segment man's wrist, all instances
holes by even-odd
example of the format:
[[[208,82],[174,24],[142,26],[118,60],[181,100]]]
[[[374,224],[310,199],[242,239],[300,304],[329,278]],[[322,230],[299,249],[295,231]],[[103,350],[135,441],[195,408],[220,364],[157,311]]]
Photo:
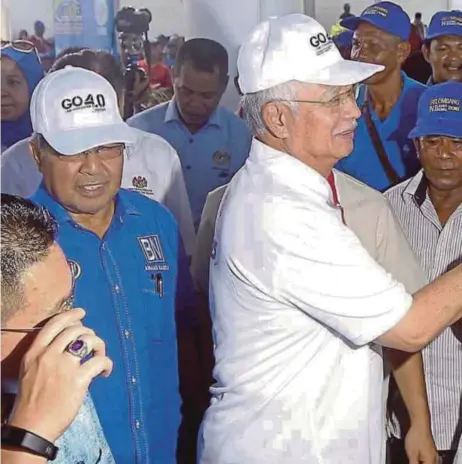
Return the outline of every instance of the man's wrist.
[[[11,446],[3,445],[2,444],[1,459],[2,464],[47,464],[47,459],[43,457],[30,453],[21,448],[9,447]]]
[[[59,435],[49,430],[39,421],[38,423],[31,420],[30,417],[25,417],[27,416],[22,414],[13,412],[12,416],[8,422],[9,425],[23,429],[36,435],[54,444],[59,437]]]
[[[409,413],[410,422],[410,426],[413,427],[421,429],[423,431],[429,431],[431,434],[431,422],[430,415],[427,411],[427,413],[423,412],[419,412],[415,413]]]

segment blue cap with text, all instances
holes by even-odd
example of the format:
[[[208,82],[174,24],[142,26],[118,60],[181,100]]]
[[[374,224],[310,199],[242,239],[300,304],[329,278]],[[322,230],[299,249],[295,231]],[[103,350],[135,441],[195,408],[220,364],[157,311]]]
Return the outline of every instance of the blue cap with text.
[[[425,39],[427,40],[431,40],[438,37],[448,35],[462,36],[462,11],[440,11],[435,14],[432,18],[428,27],[427,35]]]
[[[402,7],[392,2],[385,1],[376,3],[366,8],[359,17],[349,17],[342,20],[340,25],[352,31],[356,30],[361,22],[366,22],[388,33],[398,37],[405,41],[408,41],[411,31],[411,22],[409,16],[402,8]]]
[[[458,138],[462,138],[462,83],[454,81],[449,81],[444,83],[435,85],[427,88],[420,98],[418,106],[418,117],[416,127],[410,132],[409,137],[414,138],[432,135],[438,135]]]

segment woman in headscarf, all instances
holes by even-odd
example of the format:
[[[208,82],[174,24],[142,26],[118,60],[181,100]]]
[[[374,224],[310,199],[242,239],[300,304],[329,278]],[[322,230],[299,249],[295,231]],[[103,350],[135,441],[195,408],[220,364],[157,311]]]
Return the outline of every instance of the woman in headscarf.
[[[33,45],[22,40],[4,45],[1,50],[1,139],[2,151],[19,141],[28,137],[32,134],[32,129],[29,111],[30,98],[35,88],[44,75],[43,68]]]

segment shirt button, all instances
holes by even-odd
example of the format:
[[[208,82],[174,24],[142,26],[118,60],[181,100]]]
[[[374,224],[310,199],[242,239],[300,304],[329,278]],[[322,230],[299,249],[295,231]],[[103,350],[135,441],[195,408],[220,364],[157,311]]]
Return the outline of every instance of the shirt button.
[[[121,215],[120,218],[119,218],[121,223],[125,222],[123,221],[123,217]]]
[[[125,330],[124,333],[125,337],[128,338],[130,337],[130,333],[129,330]]]
[[[191,165],[187,165],[186,168],[188,170],[192,169],[191,168]]]
[[[105,250],[107,250],[107,245],[105,241],[102,245],[102,249]]]
[[[132,376],[131,380],[132,384],[136,384],[136,377]]]
[[[120,287],[116,284],[114,287],[114,291],[117,293],[121,292],[120,291]]]
[[[192,138],[190,138],[189,141],[190,144],[193,143],[194,139]]]
[[[139,420],[136,420],[135,425],[136,428],[139,429],[140,429],[140,427],[141,425]]]

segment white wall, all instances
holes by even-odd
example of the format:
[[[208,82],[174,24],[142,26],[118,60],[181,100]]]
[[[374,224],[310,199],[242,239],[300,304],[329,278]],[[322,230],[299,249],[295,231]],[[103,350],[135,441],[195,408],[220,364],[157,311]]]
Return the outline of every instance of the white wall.
[[[185,31],[185,22],[183,0],[119,0],[120,6],[129,6],[149,8],[153,15],[153,20],[151,24],[150,35],[152,37],[162,34],[169,35],[173,33],[177,33],[183,35]],[[36,20],[43,21],[48,31],[46,35],[52,35],[53,27],[53,0],[0,0],[9,7],[12,32],[15,37],[21,29],[26,29],[31,35],[33,32],[33,25]]]
[[[168,35],[172,33],[186,34],[187,24],[185,13],[185,5],[188,0],[119,0],[122,6],[131,5],[137,7],[147,7],[153,12],[153,21],[151,27],[150,35],[155,36],[162,33]],[[0,0],[9,7],[13,34],[17,34],[19,30],[25,28],[32,34],[34,21],[40,18],[45,24],[51,36],[52,34],[53,12],[53,0]],[[267,0],[261,2],[263,6],[261,13],[265,14],[265,9],[273,14],[279,11],[287,11],[294,7],[298,10],[300,4],[304,6],[305,11],[309,14],[314,10],[315,16],[328,30],[336,22],[343,9],[344,0]],[[462,9],[462,0],[395,0],[405,8],[412,19],[415,12],[420,11],[423,15],[424,21],[428,23],[433,13],[439,10],[456,9]],[[349,0],[353,13],[358,14],[376,0]],[[235,16],[237,23],[246,21],[246,15],[242,10],[235,7]],[[236,0],[226,0],[231,5],[236,5]],[[219,4],[221,0],[216,0]]]
[[[423,17],[423,21],[428,24],[433,14],[438,11],[452,9],[461,9],[462,0],[392,0],[396,3],[402,6],[413,20],[415,12],[421,12]],[[337,22],[340,15],[343,11],[344,0],[316,0],[315,5],[315,17],[319,21],[329,30],[331,26]],[[351,12],[357,16],[368,6],[378,1],[376,0],[349,0],[351,7]]]

